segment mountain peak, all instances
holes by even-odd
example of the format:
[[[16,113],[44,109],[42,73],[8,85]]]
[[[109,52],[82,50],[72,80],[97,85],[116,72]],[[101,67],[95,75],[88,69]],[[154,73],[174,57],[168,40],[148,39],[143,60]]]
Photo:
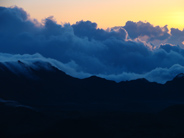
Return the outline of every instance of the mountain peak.
[[[16,61],[20,64],[25,64],[20,60]]]

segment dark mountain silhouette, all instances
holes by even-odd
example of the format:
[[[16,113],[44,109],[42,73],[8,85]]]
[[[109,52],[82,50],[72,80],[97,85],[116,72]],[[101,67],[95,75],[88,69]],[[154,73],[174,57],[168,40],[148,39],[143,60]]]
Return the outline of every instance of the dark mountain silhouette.
[[[38,106],[50,106],[55,105],[60,106],[64,108],[79,108],[88,109],[93,108],[98,109],[115,109],[130,110],[134,108],[139,111],[139,106],[145,110],[155,110],[156,106],[161,107],[184,102],[183,84],[184,80],[184,76],[180,74],[170,81],[165,84],[160,84],[148,81],[144,79],[140,79],[136,80],[128,81],[118,83],[94,76],[84,79],[74,78],[68,75],[54,67],[51,64],[43,62],[37,62],[33,63],[34,68],[18,60],[16,64],[6,63],[6,65],[2,63],[0,65],[0,84],[1,88],[0,97],[6,100],[14,100],[26,105],[37,107]]]
[[[68,108],[73,106],[75,108],[102,108],[123,109],[123,107],[126,111],[129,107],[133,107],[135,104],[135,109],[139,110],[137,105],[144,106],[148,108],[153,105],[161,107],[160,106],[173,103],[178,103],[183,102],[184,97],[183,88],[184,76],[180,77],[176,76],[173,80],[168,82],[165,85],[152,82],[148,82],[147,80],[143,79],[122,82],[118,83],[94,76],[84,79],[80,79],[74,78],[68,75],[54,67],[48,63],[37,62],[33,63],[34,68],[18,60],[16,64],[5,63],[9,65],[8,67],[3,64],[0,65],[0,84],[1,88],[0,97],[7,100],[14,100],[26,105],[33,106],[49,106],[53,105],[62,106]],[[16,65],[20,67],[16,69]],[[151,110],[154,108],[150,108]]]
[[[50,64],[45,62],[35,62],[30,65],[21,61],[18,61],[13,63],[9,62],[4,63],[0,63],[0,109],[1,111],[0,118],[2,137],[172,137],[176,136],[180,137],[184,136],[183,130],[184,125],[179,122],[184,122],[183,114],[184,110],[184,94],[183,90],[184,74],[177,75],[173,80],[163,84],[159,84],[154,82],[150,82],[145,79],[141,79],[116,83],[116,82],[93,76],[83,79],[74,78],[57,69]]]

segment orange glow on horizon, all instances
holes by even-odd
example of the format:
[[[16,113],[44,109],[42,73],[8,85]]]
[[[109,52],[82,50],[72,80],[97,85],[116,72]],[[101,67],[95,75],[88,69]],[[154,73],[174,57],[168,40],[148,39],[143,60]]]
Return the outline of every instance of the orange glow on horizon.
[[[184,8],[183,10],[184,0],[161,0],[163,1],[157,0],[152,1],[142,0],[133,0],[129,1],[125,0],[102,0],[100,1],[96,0],[90,1],[92,0],[61,0],[63,1],[54,0],[50,1],[46,0],[39,0],[41,1],[33,0],[31,1],[27,0],[23,0],[25,1],[19,0],[9,1],[1,0],[0,5],[4,6],[9,7],[13,5],[18,5],[16,6],[21,7],[30,14],[31,18],[36,18],[40,23],[41,20],[50,16],[54,16],[58,24],[68,23],[73,24],[81,20],[85,20],[83,21],[89,20],[97,23],[99,28],[105,29],[109,27],[120,26],[124,26],[127,21],[132,21],[136,22],[141,21],[145,21],[157,26],[157,25],[162,26],[168,25],[168,28],[178,28],[183,31],[184,25]]]

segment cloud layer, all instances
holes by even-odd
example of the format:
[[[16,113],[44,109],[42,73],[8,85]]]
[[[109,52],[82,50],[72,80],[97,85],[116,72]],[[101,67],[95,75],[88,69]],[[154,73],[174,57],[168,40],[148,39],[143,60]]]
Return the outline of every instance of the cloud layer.
[[[80,21],[73,25],[67,24],[62,25],[58,24],[54,21],[53,17],[49,17],[44,20],[42,24],[37,22],[36,20],[30,19],[28,14],[23,9],[16,7],[10,8],[0,7],[0,53],[9,53],[8,56],[1,57],[1,61],[12,55],[16,57],[19,53],[19,59],[25,59],[25,54],[29,55],[29,57],[35,56],[34,53],[39,53],[40,59],[44,59],[44,61],[48,61],[60,69],[73,76],[81,78],[90,76],[91,75],[95,75],[117,81],[136,79],[144,77],[149,80],[163,83],[171,79],[178,74],[184,71],[184,51],[181,47],[183,46],[182,42],[184,41],[184,31],[172,28],[170,34],[167,26],[161,27],[157,26],[155,27],[149,23],[128,21],[125,26],[110,28],[106,30],[97,28],[97,24],[90,21]]]
[[[154,45],[160,45],[162,43],[171,43],[173,45],[179,45],[184,48],[184,30],[182,31],[176,28],[171,28],[171,30],[168,29],[167,25],[166,25],[163,27],[158,26],[154,26],[147,22],[142,22],[140,21],[136,23],[137,22],[128,21],[125,26],[121,27],[123,28],[127,31],[129,35],[132,39],[136,39],[138,38]]]

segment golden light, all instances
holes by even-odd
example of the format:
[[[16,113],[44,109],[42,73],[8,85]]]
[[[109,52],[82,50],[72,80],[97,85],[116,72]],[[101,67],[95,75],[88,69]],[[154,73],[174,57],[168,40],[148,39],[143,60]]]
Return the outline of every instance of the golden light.
[[[179,29],[183,30],[184,26],[184,12],[183,11],[181,12],[176,12],[172,13],[170,21],[173,25],[174,26],[178,27]]]

